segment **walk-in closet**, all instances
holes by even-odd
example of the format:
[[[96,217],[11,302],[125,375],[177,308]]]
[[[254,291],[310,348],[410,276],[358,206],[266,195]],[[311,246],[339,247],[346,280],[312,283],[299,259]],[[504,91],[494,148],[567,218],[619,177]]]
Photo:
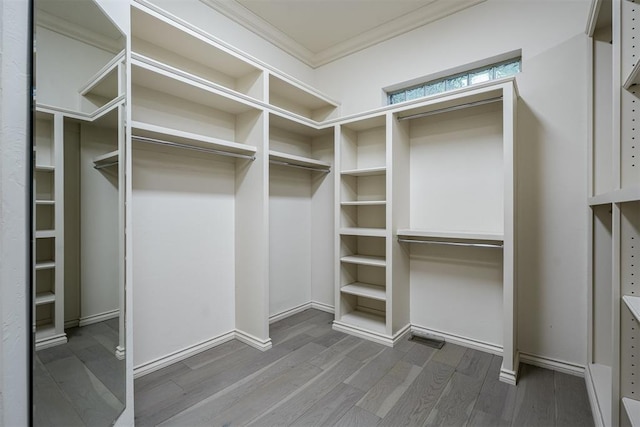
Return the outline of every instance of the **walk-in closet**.
[[[0,425],[178,425],[523,425],[640,426],[638,364],[640,193],[638,86],[640,82],[639,5],[635,0],[534,1],[472,0],[354,1],[152,0],[33,0],[24,10],[18,2],[0,3],[0,136],[0,302]]]

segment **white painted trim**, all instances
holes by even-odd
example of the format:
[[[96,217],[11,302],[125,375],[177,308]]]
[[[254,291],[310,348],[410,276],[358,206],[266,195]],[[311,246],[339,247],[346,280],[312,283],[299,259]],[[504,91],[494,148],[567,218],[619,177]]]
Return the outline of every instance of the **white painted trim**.
[[[361,328],[348,324],[342,322],[334,319],[333,326],[333,330],[356,336],[360,338],[372,341],[386,346],[393,347],[394,342],[392,338],[386,335],[375,333],[363,328]]]
[[[126,355],[126,351],[125,348],[119,345],[116,348],[115,353],[115,357],[119,360],[124,360]]]
[[[334,314],[335,314],[335,310],[334,306],[320,302],[316,301],[311,301],[311,307],[309,308],[315,309],[329,313]]]
[[[36,341],[35,348],[36,351],[52,347],[63,344],[66,344],[68,340],[65,333],[60,335],[55,335]]]
[[[288,53],[312,68],[316,68],[356,52],[407,32],[482,2],[486,0],[467,0],[451,1],[447,0],[433,1],[416,10],[396,18],[319,52],[313,52],[259,16],[235,1],[201,0],[201,2],[246,28]]]
[[[252,335],[240,330],[235,330],[235,338],[239,341],[244,343],[261,351],[266,351],[272,348],[272,342],[270,337],[266,340],[262,340]]]
[[[595,427],[604,427],[606,424],[604,420],[604,416],[601,410],[599,405],[597,396],[596,389],[591,372],[590,366],[588,365],[585,370],[585,380],[588,397],[591,409]]]
[[[581,377],[585,377],[585,366],[560,360],[521,352],[520,355],[520,360],[524,363],[572,375]]]
[[[120,309],[116,309],[110,311],[80,318],[78,322],[78,326],[81,327],[109,320],[115,318],[119,317],[120,313]]]
[[[279,321],[296,314],[304,311],[308,309],[312,308],[310,301],[306,303],[302,304],[283,311],[279,313],[269,316],[269,324]]]
[[[514,370],[504,369],[501,365],[499,376],[499,380],[508,384],[513,385],[517,385],[517,381],[519,369],[520,359],[520,352],[517,350],[514,359]],[[503,367],[504,365],[504,357],[503,359]]]
[[[441,331],[412,324],[411,327],[411,332],[418,332],[424,334],[434,335],[443,338],[447,342],[482,351],[502,356],[503,350],[502,346],[470,338]]]
[[[151,373],[192,356],[212,348],[236,338],[236,331],[231,331],[210,339],[174,352],[137,366],[133,368],[134,379],[136,379]]]
[[[116,53],[122,50],[121,41],[113,39],[71,22],[53,15],[39,9],[35,15],[36,19],[36,25],[81,42],[109,52]]]

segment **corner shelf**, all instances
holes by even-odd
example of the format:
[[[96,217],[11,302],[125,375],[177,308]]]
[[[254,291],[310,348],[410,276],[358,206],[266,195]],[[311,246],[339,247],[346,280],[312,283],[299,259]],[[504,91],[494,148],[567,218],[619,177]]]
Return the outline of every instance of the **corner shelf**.
[[[207,150],[212,150],[240,155],[253,157],[257,151],[255,147],[248,145],[220,139],[197,134],[136,121],[132,121],[131,126],[133,138],[140,137],[163,141],[188,147],[201,148]]]
[[[625,410],[630,421],[631,427],[636,427],[640,426],[640,401],[633,399],[624,397],[626,398],[622,398],[622,403]]]
[[[352,295],[365,297],[376,300],[382,301],[386,301],[386,290],[385,286],[366,283],[360,282],[354,282],[347,285],[341,287],[340,292]]]
[[[82,96],[98,96],[110,100],[114,99],[120,95],[118,85],[118,64],[123,61],[125,56],[125,51],[123,50],[112,59],[80,88],[79,91]]]
[[[339,229],[339,235],[363,236],[368,237],[386,237],[386,228],[367,228],[349,227]]]
[[[295,155],[272,150],[269,150],[269,160],[274,163],[289,166],[291,166],[323,172],[329,172],[331,167],[330,163]]]
[[[295,82],[287,80],[279,76],[269,73],[269,103],[274,106],[306,118],[317,122],[329,119],[337,110],[338,104],[324,96]]]
[[[375,256],[359,255],[351,255],[347,256],[340,257],[340,261],[344,263],[349,263],[353,264],[370,266],[379,267],[386,267],[386,261],[384,257]]]
[[[386,169],[385,165],[380,167],[375,167],[363,168],[347,170],[341,172],[342,175],[353,176],[364,176],[383,175],[386,173]]]
[[[640,322],[640,297],[634,297],[630,296],[626,295],[628,296],[623,296],[622,298],[624,302],[631,312],[635,318],[636,320]]]

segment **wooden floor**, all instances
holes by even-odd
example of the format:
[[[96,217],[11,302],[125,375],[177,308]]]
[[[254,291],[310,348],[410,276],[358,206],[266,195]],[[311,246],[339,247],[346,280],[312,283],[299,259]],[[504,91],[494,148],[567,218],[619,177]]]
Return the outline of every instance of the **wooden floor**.
[[[125,396],[125,361],[116,359],[114,351],[118,343],[118,318],[78,328],[66,329],[68,343],[37,351],[34,358],[33,383],[33,425],[38,427],[51,426],[89,426],[96,427],[112,425],[124,408]]]
[[[272,350],[261,352],[237,341],[232,341],[135,380],[135,403],[136,425],[191,426],[286,426],[332,425],[341,426],[410,426],[461,425],[568,426],[593,426],[593,421],[587,397],[584,379],[528,365],[521,365],[518,387],[498,382],[501,357],[447,343],[440,351],[405,339],[393,349],[331,330],[332,315],[314,310],[308,310],[271,325]]]

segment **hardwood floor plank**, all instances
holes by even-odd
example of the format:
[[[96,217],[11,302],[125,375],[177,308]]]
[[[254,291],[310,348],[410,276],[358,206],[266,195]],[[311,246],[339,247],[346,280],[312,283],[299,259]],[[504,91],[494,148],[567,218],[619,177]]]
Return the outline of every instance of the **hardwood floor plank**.
[[[518,383],[513,423],[518,426],[555,426],[554,372],[552,371],[529,365],[523,364],[520,369],[519,383]]]
[[[332,346],[346,337],[348,335],[339,331],[332,330],[315,341],[315,342],[328,348]]]
[[[309,361],[313,365],[325,369],[335,363],[363,341],[362,339],[348,335],[337,342],[330,347],[320,353]]]
[[[398,401],[417,377],[421,371],[421,368],[405,361],[398,361],[388,373],[369,390],[356,405],[376,415],[383,419],[389,411]]]
[[[355,404],[360,399],[364,393],[360,390],[346,384],[342,383],[335,387],[300,417],[291,424],[297,426],[331,426],[337,423]]]
[[[375,357],[369,361],[359,370],[346,380],[345,383],[349,384],[361,390],[366,392],[370,389],[391,370],[394,365],[402,358],[403,354],[391,348],[386,348]]]
[[[138,378],[134,382],[134,392],[136,396],[142,395],[146,391],[156,387],[190,371],[191,369],[182,362],[184,361],[179,361],[159,370],[150,373]]]
[[[474,408],[474,412],[480,412],[477,416],[472,415],[471,419],[481,420],[488,419],[493,419],[500,420],[501,425],[510,425],[513,417],[517,387],[500,381],[499,376],[502,361],[502,357],[493,355],[491,360],[485,379]]]
[[[33,390],[34,407],[33,408],[33,424],[39,427],[70,426],[68,427],[84,426],[84,423],[67,397],[58,386],[40,360],[36,357],[34,361]]]
[[[379,425],[384,426],[413,426],[422,425],[427,419],[430,413],[436,404],[454,372],[454,367],[432,360],[426,364],[422,371],[405,392],[398,401],[382,420]]]
[[[248,345],[237,340],[234,339],[224,343],[183,360],[182,361],[183,364],[194,370],[198,369],[208,364],[214,363],[218,360],[244,348],[249,348]]]
[[[431,360],[441,363],[446,364],[453,367],[457,367],[465,353],[467,349],[464,347],[455,344],[449,343],[445,343],[443,347],[436,352],[434,354]]]
[[[111,392],[122,404],[126,403],[125,393],[126,387],[125,381],[126,379],[126,371],[125,360],[120,360],[116,358],[114,353],[107,350],[101,345],[98,344],[75,352],[76,356]]]
[[[142,413],[150,408],[153,408],[164,404],[182,396],[184,392],[183,389],[172,381],[169,380],[159,384],[154,388],[147,388],[144,393],[136,393],[134,402],[137,414]]]
[[[564,426],[589,427],[594,425],[591,409],[586,391],[586,387],[584,378],[579,377],[557,372],[554,372],[556,404],[557,426]]]
[[[394,347],[394,349],[398,351],[403,353],[407,353],[416,343],[412,341],[409,340],[409,335],[407,335],[397,343]]]
[[[456,369],[456,371],[467,376],[484,379],[487,374],[490,365],[493,358],[493,355],[473,349],[467,349]]]
[[[252,421],[251,425],[259,427],[288,425],[301,416],[314,405],[324,396],[360,367],[363,363],[347,357],[345,357],[334,365],[323,372],[295,393],[293,393],[281,402],[263,413],[259,417]]]
[[[425,424],[427,426],[438,426],[443,425],[462,426],[469,420],[476,400],[483,383],[483,378],[475,378],[456,372],[455,372],[446,387],[434,408],[429,415]]]
[[[385,346],[374,342],[368,341],[363,341],[362,343],[346,354],[346,356],[356,360],[363,361],[367,361],[374,357],[387,348],[389,348]]]
[[[357,406],[353,406],[352,408],[347,411],[347,412],[338,422],[334,424],[334,427],[370,427],[375,426],[380,422],[381,418],[364,409]]]
[[[413,364],[420,367],[424,366],[431,358],[436,353],[437,349],[428,346],[420,343],[416,342],[406,353],[403,359],[405,361]]]

